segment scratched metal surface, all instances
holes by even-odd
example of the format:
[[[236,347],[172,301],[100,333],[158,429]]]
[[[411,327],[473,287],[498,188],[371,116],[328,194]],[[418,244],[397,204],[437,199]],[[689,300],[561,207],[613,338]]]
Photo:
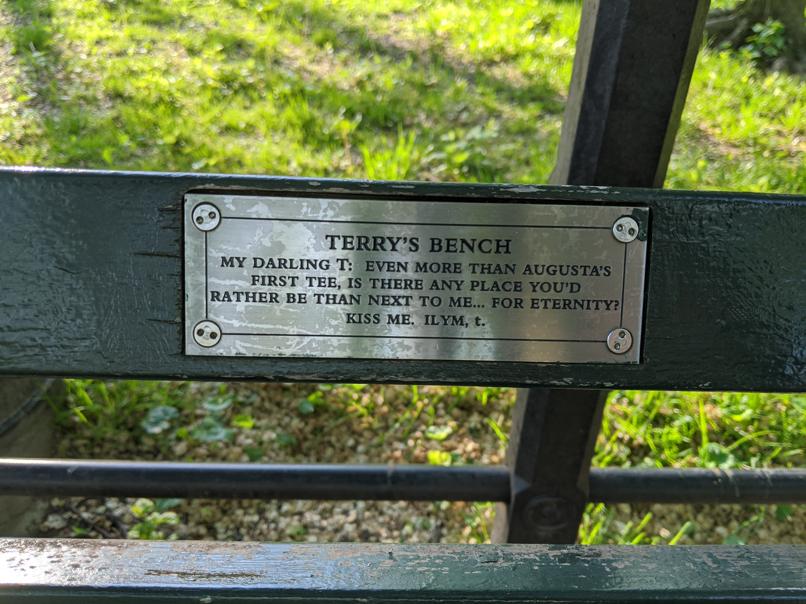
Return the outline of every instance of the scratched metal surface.
[[[155,602],[349,601],[390,602],[460,601],[465,602],[562,602],[801,601],[806,597],[806,548],[794,546],[638,547],[516,545],[509,546],[341,544],[337,545],[16,539],[0,540],[0,601],[11,603],[76,601]]]
[[[191,355],[483,361],[635,363],[639,361],[647,238],[648,211],[644,208],[553,204],[430,202],[377,199],[348,199],[197,194],[186,196],[184,207],[185,351]],[[644,234],[640,239],[638,221],[631,241],[621,242],[614,235],[614,224],[624,215],[642,221]],[[506,253],[433,251],[432,247],[458,246],[461,239],[474,247],[479,240]],[[193,338],[198,325],[212,321],[217,338],[201,345]],[[608,333],[626,329],[632,345],[610,350],[607,343]],[[193,216],[198,207],[215,215],[214,228],[196,225]],[[375,237],[379,250],[356,250],[356,237],[366,237],[365,249]],[[265,263],[290,263],[294,268],[265,268]]]
[[[212,175],[95,172],[6,168],[0,171],[0,207],[4,227],[0,243],[0,373],[212,379],[255,379],[298,381],[415,382],[606,388],[618,387],[719,390],[806,391],[806,266],[802,244],[806,213],[805,197],[590,187],[392,183]],[[377,196],[435,201],[450,199],[466,201],[523,200],[606,206],[642,206],[650,208],[651,224],[641,363],[621,365],[511,362],[198,357],[184,355],[182,199],[189,191],[358,197]]]

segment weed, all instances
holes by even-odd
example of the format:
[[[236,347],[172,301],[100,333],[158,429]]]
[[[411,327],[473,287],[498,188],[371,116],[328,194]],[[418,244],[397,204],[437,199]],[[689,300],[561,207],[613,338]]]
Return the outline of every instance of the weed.
[[[752,26],[752,33],[747,39],[747,44],[741,48],[752,60],[763,63],[767,63],[781,56],[786,51],[787,40],[783,24],[779,21],[769,18],[764,23],[757,23]]]
[[[182,500],[174,499],[162,499],[152,500],[144,498],[139,498],[130,507],[130,511],[137,521],[128,532],[127,537],[133,539],[141,539],[150,540],[165,539],[167,535],[165,528],[179,524],[179,518],[176,513],[170,510],[180,504]]]

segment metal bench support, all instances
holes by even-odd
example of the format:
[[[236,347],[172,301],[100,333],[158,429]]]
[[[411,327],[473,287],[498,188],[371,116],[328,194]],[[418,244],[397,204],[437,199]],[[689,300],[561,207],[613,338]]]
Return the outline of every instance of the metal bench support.
[[[662,187],[667,166],[702,37],[709,0],[684,0],[672,3],[648,3],[641,0],[616,0],[609,2],[586,0],[583,8],[557,163],[551,182],[557,184]],[[497,542],[575,543],[579,523],[587,498],[587,474],[606,398],[606,391],[534,389],[520,394],[514,413],[508,460],[512,473],[512,503],[498,506],[493,534]]]

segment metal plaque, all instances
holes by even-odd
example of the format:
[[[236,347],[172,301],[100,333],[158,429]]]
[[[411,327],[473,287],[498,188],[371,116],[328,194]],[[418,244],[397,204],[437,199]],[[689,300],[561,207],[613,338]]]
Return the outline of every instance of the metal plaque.
[[[552,363],[639,363],[649,218],[648,208],[525,202],[418,201],[381,199],[343,199],[221,194],[187,194],[184,205],[185,353],[191,355],[381,359],[504,361]]]

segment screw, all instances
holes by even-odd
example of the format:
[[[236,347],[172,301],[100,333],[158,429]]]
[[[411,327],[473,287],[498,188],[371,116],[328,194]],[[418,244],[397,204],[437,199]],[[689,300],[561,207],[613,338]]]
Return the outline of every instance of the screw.
[[[616,354],[622,354],[627,352],[632,346],[632,334],[627,330],[623,328],[617,328],[610,332],[607,337],[607,346],[610,351]]]
[[[221,329],[215,322],[208,320],[203,320],[196,324],[193,331],[193,339],[197,345],[207,348],[215,346],[220,340]]]
[[[535,496],[529,500],[524,509],[525,516],[529,523],[539,530],[547,531],[558,530],[566,526],[569,521],[570,502],[561,497],[553,496]]]
[[[221,221],[221,216],[215,205],[205,202],[197,205],[192,212],[192,218],[196,226],[200,230],[206,232],[211,231],[218,227]]]
[[[632,241],[637,237],[639,226],[636,220],[630,216],[622,216],[614,222],[612,231],[615,238],[619,241],[624,243],[628,243]]]

